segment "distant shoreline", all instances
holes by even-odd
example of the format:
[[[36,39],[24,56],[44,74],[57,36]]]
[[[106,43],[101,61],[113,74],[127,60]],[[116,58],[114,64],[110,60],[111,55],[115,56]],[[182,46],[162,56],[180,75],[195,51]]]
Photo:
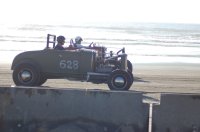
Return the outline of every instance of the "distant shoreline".
[[[24,51],[38,50],[42,50],[46,46],[47,34],[49,33],[57,35],[63,34],[66,38],[65,46],[69,46],[70,39],[76,37],[74,36],[80,35],[83,39],[83,44],[88,45],[93,42],[100,46],[105,46],[108,54],[111,49],[114,53],[124,47],[128,56],[129,60],[135,63],[167,63],[179,62],[194,63],[200,63],[200,54],[199,39],[200,25],[187,24],[167,23],[145,23],[125,22],[113,24],[114,23],[91,23],[80,25],[55,25],[32,24],[28,24],[0,26],[3,32],[0,33],[0,42],[2,45],[0,48],[0,62],[6,61],[11,63],[15,55]]]

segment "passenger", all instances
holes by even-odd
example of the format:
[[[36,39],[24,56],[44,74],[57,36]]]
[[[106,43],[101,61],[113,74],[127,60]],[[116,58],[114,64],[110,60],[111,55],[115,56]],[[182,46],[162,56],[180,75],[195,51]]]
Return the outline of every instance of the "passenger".
[[[75,39],[74,47],[77,48],[85,48],[85,46],[81,45],[81,42],[84,40],[79,36],[78,35]]]
[[[65,37],[63,36],[58,36],[57,39],[57,45],[53,48],[56,50],[65,50],[65,48],[63,46],[65,42]]]

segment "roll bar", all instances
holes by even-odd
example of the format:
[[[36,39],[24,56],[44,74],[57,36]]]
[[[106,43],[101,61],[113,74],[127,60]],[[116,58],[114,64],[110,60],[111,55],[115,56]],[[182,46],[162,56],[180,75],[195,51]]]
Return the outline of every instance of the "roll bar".
[[[48,34],[47,35],[47,43],[46,47],[47,49],[50,48],[49,45],[51,42],[53,45],[53,49],[55,47],[56,41],[56,35]]]

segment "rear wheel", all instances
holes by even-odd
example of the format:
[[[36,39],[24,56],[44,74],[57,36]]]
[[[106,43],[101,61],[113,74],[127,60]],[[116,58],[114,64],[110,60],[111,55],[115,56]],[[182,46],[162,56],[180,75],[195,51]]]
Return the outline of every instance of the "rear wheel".
[[[16,85],[18,86],[22,85],[20,86],[38,86],[40,79],[40,73],[38,69],[34,66],[31,64],[27,63],[23,63],[18,65],[14,68],[13,75],[13,80]]]
[[[43,75],[41,75],[40,80],[38,84],[38,86],[40,86],[46,82],[47,80],[47,78]]]
[[[128,90],[132,84],[132,80],[131,75],[127,72],[123,70],[116,70],[112,72],[108,78],[108,83],[107,81],[108,86],[110,89],[111,90]]]

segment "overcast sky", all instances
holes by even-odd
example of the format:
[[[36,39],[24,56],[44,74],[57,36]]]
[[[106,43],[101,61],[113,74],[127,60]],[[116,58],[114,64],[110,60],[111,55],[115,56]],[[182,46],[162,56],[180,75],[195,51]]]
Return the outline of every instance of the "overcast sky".
[[[50,23],[61,24],[59,23],[66,24],[73,21],[77,22],[112,22],[128,21],[137,22],[154,22],[187,23],[196,23],[200,24],[200,0],[0,0],[0,23],[29,23],[46,24]]]

